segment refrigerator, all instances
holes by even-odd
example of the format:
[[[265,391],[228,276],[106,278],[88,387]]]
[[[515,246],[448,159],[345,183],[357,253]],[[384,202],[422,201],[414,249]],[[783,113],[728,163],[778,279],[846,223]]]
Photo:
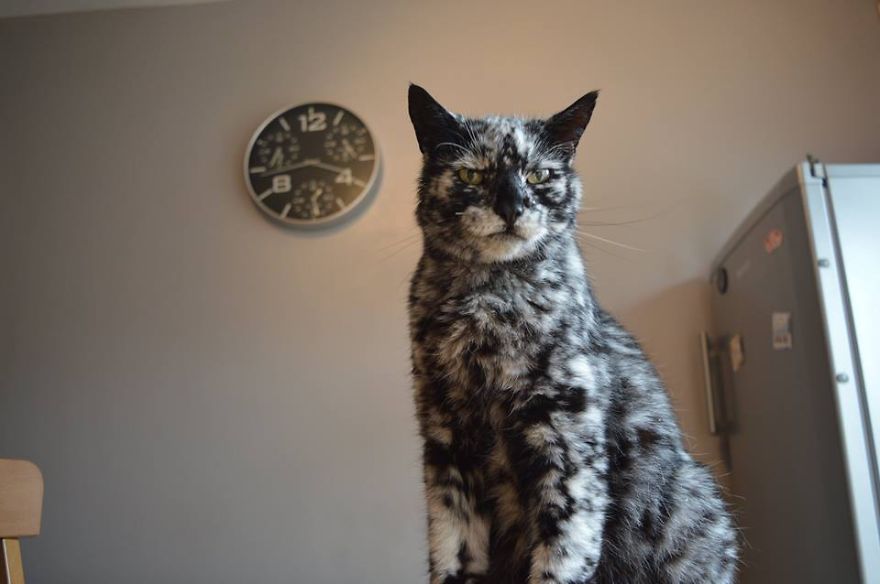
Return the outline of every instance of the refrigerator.
[[[721,437],[723,455],[729,468],[730,501],[742,534],[743,548],[739,582],[743,584],[880,583],[880,457],[880,164],[827,164],[811,159],[795,166],[776,184],[736,230],[716,258],[711,273],[712,330],[701,335],[710,430]]]

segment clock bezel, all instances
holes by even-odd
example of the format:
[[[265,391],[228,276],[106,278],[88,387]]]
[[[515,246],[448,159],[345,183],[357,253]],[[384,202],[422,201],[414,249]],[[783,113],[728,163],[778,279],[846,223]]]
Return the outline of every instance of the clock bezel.
[[[330,101],[307,101],[298,104],[281,108],[270,115],[259,125],[252,135],[245,150],[243,161],[243,176],[249,196],[262,213],[281,225],[305,229],[319,229],[334,226],[348,221],[368,204],[378,190],[378,180],[381,173],[382,159],[380,148],[375,135],[371,128],[358,113],[349,108]],[[281,217],[259,199],[250,180],[250,157],[256,141],[265,129],[279,117],[289,111],[306,106],[327,106],[345,111],[355,117],[363,126],[369,134],[373,147],[374,159],[370,176],[359,195],[343,210],[330,216],[311,220],[288,217]]]

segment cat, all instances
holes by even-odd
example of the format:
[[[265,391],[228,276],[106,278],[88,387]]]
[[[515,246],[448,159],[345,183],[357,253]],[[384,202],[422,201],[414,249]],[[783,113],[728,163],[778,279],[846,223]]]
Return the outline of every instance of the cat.
[[[738,555],[736,530],[711,474],[684,450],[680,430],[661,380],[635,340],[595,301],[577,243],[575,225],[583,189],[572,165],[577,146],[596,106],[597,92],[589,93],[547,120],[506,117],[468,118],[448,111],[418,85],[409,86],[409,111],[423,160],[415,215],[423,236],[423,252],[410,283],[409,314],[416,410],[422,440],[431,584],[669,584],[733,582]]]

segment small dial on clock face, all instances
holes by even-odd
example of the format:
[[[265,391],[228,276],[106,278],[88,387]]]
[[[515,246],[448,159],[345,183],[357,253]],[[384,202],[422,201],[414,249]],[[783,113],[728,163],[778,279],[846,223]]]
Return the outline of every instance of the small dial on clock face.
[[[341,123],[328,131],[325,141],[325,148],[329,157],[336,162],[346,163],[356,160],[363,154],[368,142],[368,135],[365,127],[350,123]]]
[[[290,165],[298,161],[300,150],[299,140],[289,131],[280,129],[255,140],[255,147],[257,156],[261,164],[269,169],[279,169]]]
[[[345,206],[344,201],[336,196],[333,191],[333,187],[324,180],[312,179],[300,184],[294,189],[291,202],[292,206],[289,216],[305,220],[330,216],[336,211],[343,210]]]
[[[248,189],[257,206],[272,217],[290,224],[306,226],[326,224],[341,218],[364,202],[374,185],[379,163],[374,140],[364,123],[348,109],[325,103],[309,103],[289,109],[270,118],[255,134],[245,158],[245,172]]]

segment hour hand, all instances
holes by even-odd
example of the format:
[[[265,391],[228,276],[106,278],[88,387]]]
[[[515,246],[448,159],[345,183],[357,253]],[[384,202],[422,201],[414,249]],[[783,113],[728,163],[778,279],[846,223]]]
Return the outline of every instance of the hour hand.
[[[319,188],[314,192],[310,198],[312,205],[312,212],[315,217],[319,216],[321,213],[317,200],[323,192],[323,188]]]

